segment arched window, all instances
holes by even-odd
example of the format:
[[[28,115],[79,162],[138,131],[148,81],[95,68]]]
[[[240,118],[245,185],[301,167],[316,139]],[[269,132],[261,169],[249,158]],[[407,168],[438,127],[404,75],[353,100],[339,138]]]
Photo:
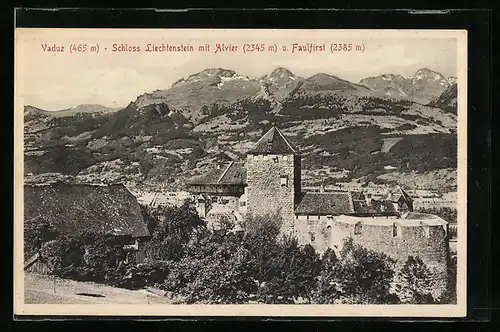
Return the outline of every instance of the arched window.
[[[288,176],[284,175],[281,175],[280,178],[280,183],[281,187],[287,187],[288,185]]]

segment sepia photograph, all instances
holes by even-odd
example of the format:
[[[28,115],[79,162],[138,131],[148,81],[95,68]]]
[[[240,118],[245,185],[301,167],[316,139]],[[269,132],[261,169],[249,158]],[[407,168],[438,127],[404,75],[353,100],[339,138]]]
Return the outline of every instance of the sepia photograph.
[[[466,225],[467,73],[466,32],[457,30],[295,30],[155,29],[24,29],[16,29],[15,52],[15,308],[17,314],[85,315],[392,316],[465,316],[466,282]]]

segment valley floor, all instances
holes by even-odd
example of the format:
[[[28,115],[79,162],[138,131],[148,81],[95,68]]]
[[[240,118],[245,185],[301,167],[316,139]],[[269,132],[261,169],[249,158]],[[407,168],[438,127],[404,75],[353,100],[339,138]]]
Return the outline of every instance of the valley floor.
[[[172,303],[165,297],[146,290],[130,290],[98,284],[91,282],[83,282],[56,278],[55,294],[54,291],[54,282],[52,277],[43,275],[26,273],[24,281],[24,302],[27,304],[167,304]]]

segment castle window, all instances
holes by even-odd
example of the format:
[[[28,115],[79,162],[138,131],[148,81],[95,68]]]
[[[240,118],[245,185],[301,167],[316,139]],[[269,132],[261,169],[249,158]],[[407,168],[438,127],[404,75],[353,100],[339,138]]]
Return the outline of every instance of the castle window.
[[[393,227],[393,237],[397,237],[398,235],[398,227],[394,222]]]
[[[245,201],[241,201],[240,204],[240,206],[246,206],[246,202]]]
[[[360,221],[355,224],[354,233],[354,235],[361,235],[362,231],[362,222]]]
[[[213,203],[217,203],[218,199],[218,197],[216,196],[212,196],[211,199],[212,204]]]
[[[281,177],[280,175],[280,185],[283,187],[287,187],[288,185],[288,177],[286,175],[282,175]]]

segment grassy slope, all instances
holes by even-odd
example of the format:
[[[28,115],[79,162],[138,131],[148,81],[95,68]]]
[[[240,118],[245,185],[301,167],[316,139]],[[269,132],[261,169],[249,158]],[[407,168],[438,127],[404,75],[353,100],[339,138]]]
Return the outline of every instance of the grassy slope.
[[[82,282],[56,278],[56,294],[53,290],[53,277],[27,273],[25,276],[25,286],[24,284],[25,297],[24,302],[27,304],[149,304],[167,304],[171,303],[167,298],[142,290],[130,290],[107,286],[89,282]],[[102,295],[105,297],[93,297],[78,295],[76,293],[89,293]]]

